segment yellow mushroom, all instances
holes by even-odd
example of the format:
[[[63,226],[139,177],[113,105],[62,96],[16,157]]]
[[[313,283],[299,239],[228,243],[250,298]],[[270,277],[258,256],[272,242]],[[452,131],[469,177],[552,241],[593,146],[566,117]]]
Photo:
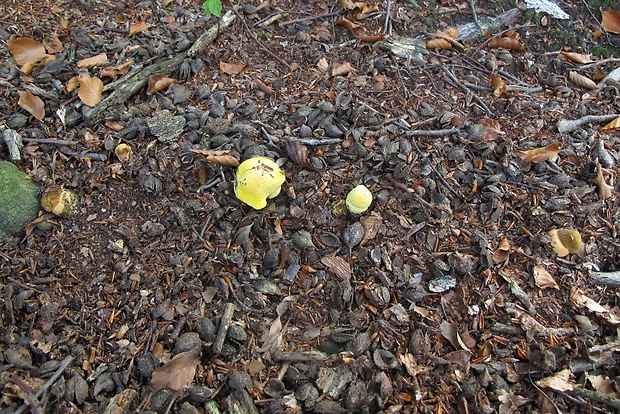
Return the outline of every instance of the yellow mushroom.
[[[131,147],[127,144],[121,143],[115,149],[115,153],[118,159],[122,162],[124,162],[128,161],[132,151]]]
[[[348,210],[352,213],[356,214],[360,214],[366,211],[370,206],[372,202],[373,198],[372,194],[366,186],[362,185],[358,185],[349,192],[346,198],[346,205]]]
[[[258,156],[247,159],[238,166],[235,187],[235,193],[238,199],[257,210],[264,208],[267,204],[267,199],[271,199],[277,196],[281,192],[281,187],[285,180],[285,175],[277,164],[272,160],[266,157]]]
[[[566,256],[570,253],[576,254],[582,258],[585,254],[585,248],[580,233],[576,230],[565,228],[553,229],[548,232],[551,237],[551,243],[554,250],[560,257]]]

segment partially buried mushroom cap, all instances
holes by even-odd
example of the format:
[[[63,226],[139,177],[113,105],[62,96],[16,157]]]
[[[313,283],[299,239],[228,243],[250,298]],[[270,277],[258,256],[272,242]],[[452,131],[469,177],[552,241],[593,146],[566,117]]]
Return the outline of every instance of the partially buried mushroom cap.
[[[347,209],[351,212],[355,214],[360,214],[365,212],[370,206],[372,202],[373,198],[372,194],[366,186],[362,185],[358,185],[349,192],[346,198],[346,203]]]
[[[264,208],[267,204],[267,199],[271,199],[277,196],[281,192],[281,187],[285,180],[285,175],[277,164],[272,160],[266,157],[258,156],[247,159],[238,166],[236,179],[235,192],[238,199],[257,210]]]

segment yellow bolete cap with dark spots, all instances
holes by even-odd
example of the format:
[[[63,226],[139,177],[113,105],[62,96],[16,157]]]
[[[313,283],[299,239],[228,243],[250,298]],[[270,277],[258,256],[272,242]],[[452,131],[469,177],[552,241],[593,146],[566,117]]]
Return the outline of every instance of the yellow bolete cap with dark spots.
[[[238,199],[257,210],[263,209],[267,204],[267,199],[271,199],[275,197],[280,193],[282,184],[285,182],[285,175],[277,164],[272,160],[266,157],[261,156],[258,156],[247,159],[238,166],[235,187],[235,193]]]

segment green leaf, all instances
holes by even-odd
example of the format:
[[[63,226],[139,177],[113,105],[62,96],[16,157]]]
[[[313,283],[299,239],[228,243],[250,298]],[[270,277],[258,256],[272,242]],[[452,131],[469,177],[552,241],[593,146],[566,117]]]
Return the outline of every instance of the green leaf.
[[[218,17],[218,18],[222,16],[221,15],[222,5],[221,0],[205,0],[203,4],[205,11],[206,16],[208,17],[212,15],[214,15]]]

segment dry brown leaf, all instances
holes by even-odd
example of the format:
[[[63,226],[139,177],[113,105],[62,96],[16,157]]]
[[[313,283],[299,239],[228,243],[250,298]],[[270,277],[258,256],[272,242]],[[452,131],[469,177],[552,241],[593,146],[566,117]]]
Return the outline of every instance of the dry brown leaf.
[[[507,91],[505,82],[504,81],[500,76],[496,74],[492,74],[491,77],[494,93],[493,91],[494,96],[499,97],[497,98],[507,95]]]
[[[458,328],[456,324],[445,320],[440,324],[440,332],[453,346],[457,350],[462,349],[468,351],[470,349],[466,346],[458,332]]]
[[[620,13],[617,11],[612,9],[612,10],[601,11],[602,17],[601,26],[608,32],[616,34],[620,34]]]
[[[147,95],[152,95],[166,88],[172,84],[178,83],[178,80],[169,77],[165,75],[155,74],[150,76],[148,80],[147,91]]]
[[[357,37],[365,32],[365,28],[360,24],[351,21],[346,18],[341,16],[336,20],[335,25],[341,26],[344,27]]]
[[[565,391],[569,391],[573,389],[573,385],[569,383],[569,379],[571,374],[571,369],[565,369],[556,373],[552,376],[544,378],[535,382],[540,388],[550,388],[556,391],[564,392]]]
[[[333,66],[331,77],[347,75],[352,72],[356,71],[355,67],[349,62],[336,61]]]
[[[501,238],[500,244],[498,248],[493,255],[493,259],[494,263],[502,263],[508,259],[510,254],[511,246],[507,238]]]
[[[46,54],[44,45],[30,38],[18,38],[8,40],[7,45],[9,51],[19,66],[23,66],[29,63],[35,62],[41,59]]]
[[[129,59],[117,67],[106,67],[101,70],[100,77],[109,77],[116,81],[118,76],[126,74],[130,69],[133,63],[133,59]]]
[[[79,77],[78,80],[80,86],[78,91],[78,95],[81,101],[86,105],[93,107],[97,105],[101,100],[102,93],[103,89],[103,82],[99,78],[91,77]]]
[[[233,151],[229,150],[202,150],[198,149],[196,150],[192,150],[192,153],[196,154],[200,158],[208,162],[221,165],[233,167],[238,167],[240,163],[238,158],[234,155]]]
[[[67,83],[64,88],[64,92],[68,94],[72,92],[77,89],[80,85],[79,81],[79,77],[72,77]]]
[[[484,127],[481,139],[484,142],[488,142],[493,141],[498,138],[499,135],[506,135],[501,129],[501,125],[499,120],[489,119],[482,119],[476,123]]]
[[[61,52],[63,48],[63,44],[55,33],[53,33],[45,38],[43,41],[44,46],[47,52],[47,53],[52,54]]]
[[[427,49],[439,49],[448,50],[452,49],[452,45],[448,40],[441,38],[434,38],[427,41],[426,45]]]
[[[38,97],[34,95],[28,91],[17,91],[20,97],[18,103],[19,106],[27,111],[35,117],[36,119],[41,120],[45,117],[45,113],[44,102]]]
[[[600,131],[606,133],[618,130],[620,130],[620,117],[618,117],[613,120],[604,126],[600,128]]]
[[[321,259],[321,263],[327,267],[337,276],[342,280],[346,279],[350,279],[352,272],[351,266],[349,264],[344,258],[337,256],[326,256]]]
[[[583,244],[581,235],[577,230],[565,228],[558,229],[553,229],[549,231],[552,246],[555,252],[561,257],[567,256],[570,253],[576,254],[582,258],[585,254],[585,245]]]
[[[313,171],[317,171],[316,167],[313,167],[308,158],[309,152],[307,147],[303,144],[301,142],[288,139],[284,141],[284,146],[286,150],[289,157],[298,164]]]
[[[573,52],[561,52],[558,57],[563,57],[576,63],[582,64],[586,64],[594,62],[593,61],[589,55],[582,54]]]
[[[519,40],[509,37],[503,37],[499,38],[494,38],[489,41],[488,46],[492,48],[503,48],[517,51],[521,52],[525,51],[525,47]]]
[[[361,246],[365,245],[368,241],[372,240],[383,226],[383,220],[381,216],[376,212],[372,212],[370,215],[362,217],[360,221],[364,230],[364,235],[363,239],[360,244]]]
[[[325,57],[321,57],[317,63],[317,68],[323,72],[325,72],[328,70],[329,66],[329,64],[326,58]]]
[[[609,322],[614,325],[620,324],[620,320],[616,314],[589,297],[585,295],[583,291],[575,287],[571,288],[571,299],[576,305],[580,306],[585,307],[589,310],[601,314]]]
[[[100,66],[104,66],[108,61],[106,53],[102,53],[88,58],[82,59],[77,62],[77,68],[91,68]]]
[[[588,89],[593,90],[598,88],[597,84],[591,79],[578,73],[575,71],[570,71],[568,75],[569,79],[574,83],[584,88]]]
[[[139,23],[135,23],[131,24],[129,32],[130,37],[131,36],[140,33],[149,29],[150,27],[151,26],[147,23],[143,22],[137,22]]]
[[[593,388],[598,392],[605,395],[608,395],[614,398],[620,398],[620,393],[616,392],[615,382],[611,378],[600,375],[591,375],[586,372],[585,375],[587,380],[591,383]]]
[[[151,383],[154,389],[161,389],[165,388],[170,390],[177,394],[181,394],[186,386],[192,382],[195,375],[201,348],[197,348],[185,352],[179,353],[168,362],[153,371]]]
[[[525,162],[536,163],[548,160],[555,161],[558,159],[560,150],[557,143],[553,143],[545,147],[528,150],[524,151],[518,150],[514,150],[514,153]]]
[[[552,276],[546,269],[541,266],[535,266],[533,269],[533,275],[537,286],[542,289],[549,288],[559,289],[559,287]]]
[[[368,34],[364,33],[356,37],[362,41],[370,43],[374,43],[385,40],[385,35],[383,34]]]
[[[614,188],[614,174],[613,170],[608,170],[603,168],[599,162],[596,167],[596,176],[592,180],[599,188],[599,195],[601,199],[608,199],[612,197]]]
[[[455,39],[458,35],[458,28],[454,27],[451,27],[444,31],[440,31],[438,30],[435,34],[435,38],[439,39],[443,39],[449,42],[453,46],[459,49],[464,49],[464,46],[459,42]]]
[[[246,64],[236,64],[224,62],[220,61],[220,70],[229,75],[234,75],[238,74],[244,70],[246,66]]]

